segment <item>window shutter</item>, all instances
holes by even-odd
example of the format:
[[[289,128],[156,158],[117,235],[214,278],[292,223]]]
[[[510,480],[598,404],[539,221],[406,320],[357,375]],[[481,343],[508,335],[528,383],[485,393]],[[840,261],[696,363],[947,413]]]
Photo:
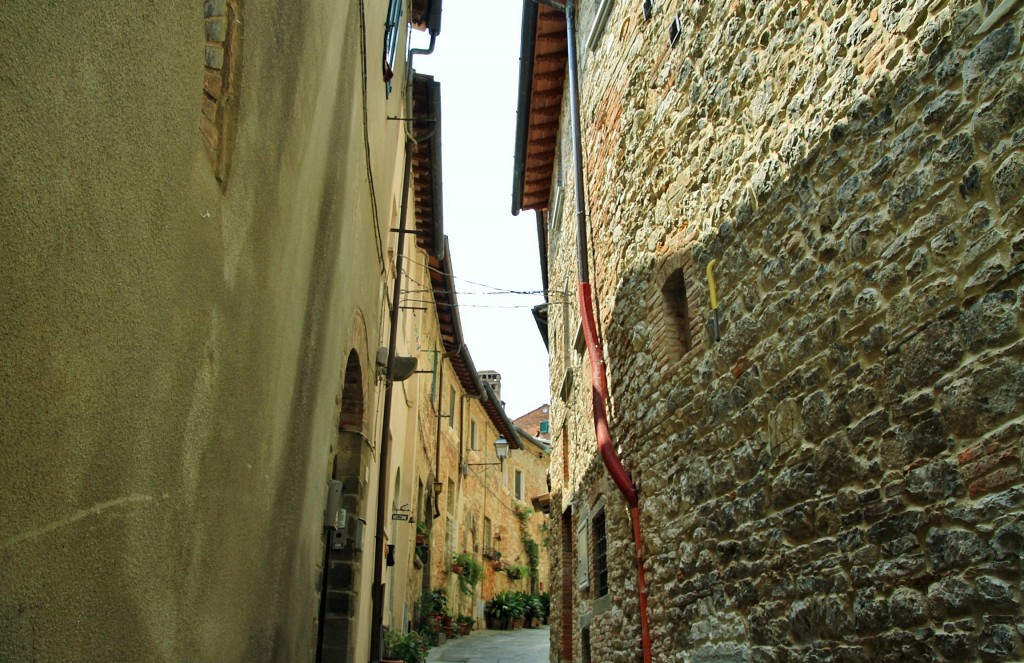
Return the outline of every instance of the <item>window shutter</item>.
[[[577,558],[577,583],[579,587],[589,587],[589,531],[588,524],[590,519],[583,514],[580,514],[576,532]]]

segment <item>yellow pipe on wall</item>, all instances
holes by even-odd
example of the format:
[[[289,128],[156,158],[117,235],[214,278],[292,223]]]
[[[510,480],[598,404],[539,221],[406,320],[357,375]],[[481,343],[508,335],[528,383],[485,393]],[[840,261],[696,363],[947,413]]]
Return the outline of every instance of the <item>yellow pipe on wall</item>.
[[[708,263],[706,272],[709,288],[711,306],[712,310],[717,310],[718,304],[716,287],[713,273],[713,269],[717,262],[717,259],[713,259]]]

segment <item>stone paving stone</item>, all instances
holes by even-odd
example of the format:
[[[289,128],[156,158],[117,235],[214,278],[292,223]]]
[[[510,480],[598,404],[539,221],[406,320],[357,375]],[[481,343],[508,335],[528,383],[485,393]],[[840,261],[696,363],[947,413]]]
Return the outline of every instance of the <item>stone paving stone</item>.
[[[537,629],[520,629],[511,631],[491,630],[476,631],[470,635],[449,641],[439,647],[431,648],[427,658],[428,663],[546,663],[549,659],[549,646],[550,628],[545,626]]]

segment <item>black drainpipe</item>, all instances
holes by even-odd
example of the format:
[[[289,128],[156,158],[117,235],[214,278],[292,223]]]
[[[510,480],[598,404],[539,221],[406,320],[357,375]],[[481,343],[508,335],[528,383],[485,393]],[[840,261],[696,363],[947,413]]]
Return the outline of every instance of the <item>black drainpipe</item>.
[[[383,624],[384,592],[383,575],[387,509],[387,495],[389,480],[390,424],[393,396],[393,383],[392,376],[398,332],[398,321],[404,258],[404,250],[413,150],[417,141],[413,139],[411,131],[406,130],[405,153],[401,206],[396,251],[396,272],[393,286],[384,397],[381,432],[373,568],[370,650],[370,663],[379,663],[383,652]],[[440,30],[440,0],[435,0],[437,8],[436,17],[432,14],[431,19],[429,48],[425,49],[409,49],[407,82],[410,108],[413,76],[412,62],[415,55],[433,53],[436,37]],[[417,140],[429,139],[432,132]]]

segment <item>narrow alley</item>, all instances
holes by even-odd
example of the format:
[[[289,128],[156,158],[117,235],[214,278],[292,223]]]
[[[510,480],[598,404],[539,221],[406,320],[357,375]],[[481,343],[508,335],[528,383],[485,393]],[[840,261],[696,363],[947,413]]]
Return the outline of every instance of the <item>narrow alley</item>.
[[[549,659],[549,649],[550,627],[544,626],[539,628],[510,631],[500,630],[490,630],[478,631],[468,636],[449,641],[439,647],[431,648],[427,658],[427,663],[546,663]]]
[[[2,0],[0,45],[0,662],[431,663],[785,663],[1024,661],[1024,0],[117,0],[66,2]]]

